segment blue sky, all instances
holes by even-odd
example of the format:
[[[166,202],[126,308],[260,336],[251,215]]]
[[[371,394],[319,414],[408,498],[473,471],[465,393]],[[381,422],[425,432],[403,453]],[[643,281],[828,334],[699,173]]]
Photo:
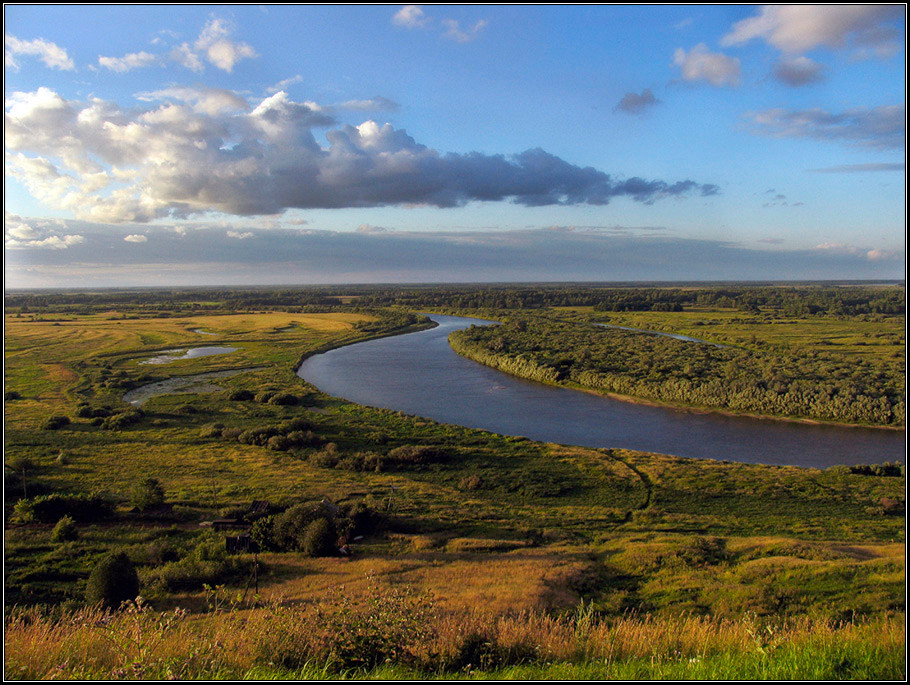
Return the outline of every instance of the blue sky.
[[[905,11],[903,6],[262,6],[5,6],[6,287],[359,282],[904,278],[905,236]]]

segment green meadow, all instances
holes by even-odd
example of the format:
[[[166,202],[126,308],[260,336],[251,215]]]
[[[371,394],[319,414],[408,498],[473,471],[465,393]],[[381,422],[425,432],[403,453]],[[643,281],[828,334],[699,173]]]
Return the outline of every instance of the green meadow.
[[[426,327],[419,308],[366,300],[394,296],[338,288],[319,304],[269,304],[269,293],[251,295],[244,307],[211,293],[168,293],[166,297],[10,301],[5,314],[5,512],[6,678],[696,679],[902,679],[905,665],[904,466],[815,469],[694,460],[640,452],[549,444],[464,428],[329,397],[295,375],[300,359],[323,349]],[[582,304],[529,309],[469,309],[532,322],[558,327],[600,322],[679,333],[772,354],[833,354],[883,368],[885,379],[904,349],[903,315],[756,315],[727,307],[606,313]],[[112,553],[123,553],[135,571],[142,600],[107,609],[88,600],[89,579]],[[219,371],[238,372],[131,406],[123,394],[149,383]],[[140,363],[165,351],[205,346],[236,347],[237,351],[157,365]],[[228,550],[225,538],[247,531],[260,551]],[[246,527],[220,531],[211,521],[233,520]],[[317,545],[322,530],[332,539],[328,549]]]

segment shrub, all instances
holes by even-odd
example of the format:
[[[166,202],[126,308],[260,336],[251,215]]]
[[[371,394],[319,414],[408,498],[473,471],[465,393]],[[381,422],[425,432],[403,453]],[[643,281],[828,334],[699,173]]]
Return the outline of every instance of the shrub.
[[[225,440],[238,440],[239,436],[244,432],[243,429],[237,428],[224,428],[221,432],[221,438]]]
[[[17,391],[5,391],[4,395],[4,399],[7,401],[18,400],[22,398],[21,394]]]
[[[72,517],[65,515],[57,523],[51,533],[51,540],[54,542],[64,542],[76,540],[79,536],[75,523]]]
[[[266,444],[266,447],[271,450],[280,451],[286,451],[293,446],[287,436],[280,435],[276,435],[269,438]]]
[[[256,402],[261,403],[267,403],[277,392],[270,390],[266,390],[260,392],[256,394],[254,398]]]
[[[246,401],[253,400],[255,396],[253,392],[247,389],[237,389],[228,394],[228,400],[233,401]]]
[[[131,497],[130,503],[142,510],[149,509],[163,504],[165,500],[165,493],[164,489],[158,480],[154,478],[146,478],[134,488]]]
[[[336,553],[335,543],[336,537],[332,524],[325,518],[317,518],[308,525],[305,530],[301,540],[301,550],[305,556],[312,557],[317,557],[330,556]]]
[[[473,474],[462,478],[459,482],[458,488],[465,491],[473,491],[481,488],[483,484],[482,478],[479,475]]]
[[[46,430],[56,430],[68,425],[72,422],[68,416],[52,416],[45,420],[41,427]]]
[[[447,456],[444,451],[428,446],[404,445],[390,451],[387,455],[387,461],[403,467],[422,465],[444,460]]]
[[[204,426],[200,429],[200,436],[206,438],[217,438],[221,437],[224,429],[224,425],[220,423],[215,423]]]
[[[89,576],[86,588],[86,599],[91,604],[100,604],[109,608],[118,608],[123,602],[134,599],[139,595],[139,581],[137,572],[133,564],[124,553],[120,553],[111,554],[101,560],[95,567]]]
[[[275,405],[291,406],[299,404],[299,396],[289,393],[278,393],[269,398],[268,404]]]
[[[14,509],[17,518],[24,522],[52,523],[58,521],[64,516],[71,516],[75,521],[86,522],[102,520],[113,515],[114,508],[112,504],[98,495],[66,495],[54,493],[29,499],[22,499],[17,502]]]
[[[112,415],[102,420],[101,427],[107,430],[120,430],[141,421],[144,416],[143,411],[136,409],[127,409],[126,411]]]

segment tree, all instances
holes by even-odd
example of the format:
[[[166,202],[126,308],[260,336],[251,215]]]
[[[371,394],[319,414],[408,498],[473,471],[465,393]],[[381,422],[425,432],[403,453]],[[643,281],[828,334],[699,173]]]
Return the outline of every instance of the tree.
[[[135,599],[139,593],[139,579],[134,565],[123,552],[109,554],[97,564],[90,575],[86,587],[86,599],[91,604],[99,604],[109,608],[118,608],[123,602]]]
[[[335,545],[336,537],[331,523],[326,518],[317,518],[308,525],[305,530],[303,535],[301,547],[304,555],[310,557],[315,557],[330,556],[336,553]]]

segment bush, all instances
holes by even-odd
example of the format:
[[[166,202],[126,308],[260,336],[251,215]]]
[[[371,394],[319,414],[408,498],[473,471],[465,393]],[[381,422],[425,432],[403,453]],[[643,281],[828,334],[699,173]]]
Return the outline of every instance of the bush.
[[[76,540],[79,536],[75,523],[72,517],[65,515],[56,524],[51,534],[51,540],[54,542],[64,542]]]
[[[245,389],[237,389],[228,394],[228,400],[233,401],[246,401],[253,400],[255,396],[253,392],[249,390]]]
[[[86,598],[89,604],[100,604],[109,608],[118,608],[123,602],[135,599],[139,593],[139,581],[137,572],[133,564],[124,553],[120,552],[103,558],[95,567],[89,577],[86,587]]]
[[[158,480],[154,478],[147,478],[137,485],[132,492],[130,503],[141,510],[149,509],[163,504],[165,500],[165,493],[164,489]]]
[[[336,551],[335,543],[337,538],[333,527],[329,520],[325,518],[317,518],[307,526],[302,537],[301,544],[301,550],[306,557],[321,557],[334,555]]]
[[[7,401],[18,400],[22,398],[21,394],[17,391],[5,391],[4,398]]]
[[[261,403],[266,403],[277,393],[274,391],[266,390],[260,392],[256,394],[254,398],[256,402]]]
[[[71,516],[75,521],[84,522],[90,522],[112,517],[114,510],[113,504],[97,495],[64,495],[56,493],[17,501],[14,510],[17,517],[24,522],[52,523],[58,521],[64,516]]]
[[[291,406],[299,404],[299,396],[289,393],[278,393],[269,398],[268,404],[275,405]]]
[[[46,430],[56,430],[68,425],[72,422],[68,416],[52,416],[45,420],[41,427]]]
[[[101,423],[102,428],[108,430],[119,430],[135,424],[141,421],[144,416],[143,411],[136,409],[129,409],[123,412],[115,414],[103,419]]]

